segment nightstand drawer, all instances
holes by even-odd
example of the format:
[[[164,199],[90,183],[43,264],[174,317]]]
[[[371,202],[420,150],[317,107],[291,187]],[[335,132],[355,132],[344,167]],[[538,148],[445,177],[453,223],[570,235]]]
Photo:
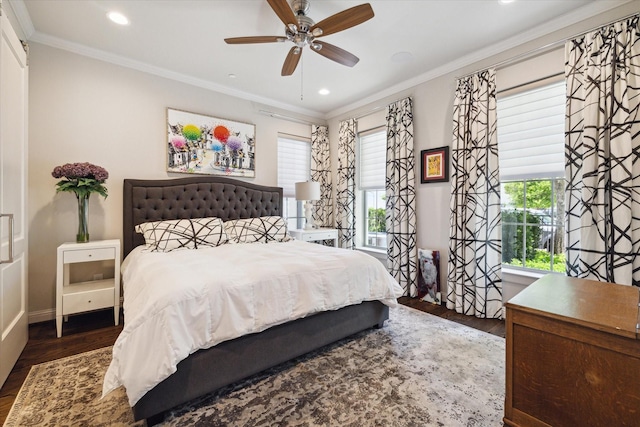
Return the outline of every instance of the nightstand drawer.
[[[97,249],[77,250],[70,250],[64,251],[63,262],[64,264],[74,263],[96,261],[114,259],[115,257],[115,248],[95,248]]]
[[[329,239],[334,239],[338,236],[336,232],[314,232],[312,233],[307,233],[303,234],[302,239],[304,241],[315,241]]]
[[[105,289],[95,290],[88,292],[83,292],[75,293],[63,296],[63,309],[62,314],[65,315],[100,309],[114,306],[114,288],[107,288]]]

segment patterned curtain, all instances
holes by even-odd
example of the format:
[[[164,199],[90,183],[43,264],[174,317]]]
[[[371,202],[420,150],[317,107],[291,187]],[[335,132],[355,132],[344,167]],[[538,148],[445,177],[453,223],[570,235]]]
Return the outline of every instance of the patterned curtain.
[[[567,185],[565,199],[567,207],[567,275],[630,285],[640,286],[640,144],[640,59],[639,14],[569,41],[565,44],[567,91],[565,142]]]
[[[350,249],[355,249],[355,152],[356,130],[356,119],[350,119],[340,122],[339,130],[338,153],[337,186],[336,206],[337,204],[336,225],[339,235],[339,247]]]
[[[319,224],[324,227],[334,228],[331,175],[330,150],[328,135],[328,126],[312,125],[311,138],[311,180],[320,183],[321,191],[321,199],[314,203],[313,217],[314,223]]]
[[[387,128],[386,163],[386,222],[387,238],[388,268],[391,274],[405,290],[405,294],[411,296],[417,296],[417,262],[416,229],[414,151],[412,99],[407,98],[388,105],[386,114]]]
[[[454,103],[453,123],[452,172],[450,241],[449,245],[447,307],[461,313],[482,318],[500,318],[502,313],[501,240],[500,189],[498,165],[498,148],[496,130],[496,93],[495,70],[490,69],[458,80]]]
[[[330,148],[328,136],[328,126],[312,125],[311,140],[311,180],[320,183],[321,193],[321,199],[314,202],[314,209],[312,213],[314,224],[318,224],[322,227],[335,228],[334,218],[334,214],[331,178]],[[325,240],[321,243],[326,246],[334,246],[333,240]]]

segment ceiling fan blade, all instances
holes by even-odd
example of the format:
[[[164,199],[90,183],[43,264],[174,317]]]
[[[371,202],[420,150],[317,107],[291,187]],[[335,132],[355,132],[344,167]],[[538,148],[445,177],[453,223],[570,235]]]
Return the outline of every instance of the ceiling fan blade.
[[[261,43],[282,42],[286,40],[286,38],[279,36],[251,36],[249,37],[242,37],[228,38],[224,39],[227,44],[242,44]]]
[[[352,67],[359,62],[359,58],[352,54],[338,47],[325,42],[318,41],[314,41],[314,45],[319,45],[322,47],[319,49],[315,49],[314,47],[310,48],[317,53],[329,59],[339,63],[346,66]]]
[[[299,47],[295,46],[290,49],[290,50],[284,62],[281,74],[283,76],[287,76],[292,75],[296,68],[302,54],[302,50]]]
[[[287,0],[267,0],[267,1],[273,10],[285,25],[286,26],[294,25],[297,29],[298,22],[296,17]]]
[[[329,17],[317,23],[310,28],[309,32],[313,34],[317,37],[324,36],[338,32],[360,24],[374,17],[373,9],[369,3],[367,3],[350,8]],[[321,34],[315,34],[319,31],[313,32],[318,29],[322,30]]]

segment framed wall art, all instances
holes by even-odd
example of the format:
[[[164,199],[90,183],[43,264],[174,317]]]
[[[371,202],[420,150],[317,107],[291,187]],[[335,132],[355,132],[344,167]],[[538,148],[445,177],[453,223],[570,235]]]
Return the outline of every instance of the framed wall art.
[[[167,107],[167,129],[168,133],[167,148],[167,172],[196,174],[223,175],[237,177],[255,177],[255,125],[188,112]]]
[[[421,159],[420,163],[421,167],[421,183],[440,182],[447,182],[449,179],[449,146],[424,150],[421,151]]]

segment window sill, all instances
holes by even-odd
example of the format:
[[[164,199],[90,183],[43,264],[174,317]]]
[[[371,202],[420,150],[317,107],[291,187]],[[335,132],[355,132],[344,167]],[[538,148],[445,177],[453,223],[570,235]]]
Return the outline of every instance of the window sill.
[[[503,266],[502,269],[503,276],[502,280],[526,286],[548,274],[560,274],[562,273],[557,273],[538,271],[524,270],[508,268]]]
[[[387,257],[387,253],[386,250],[379,249],[368,247],[356,247],[356,250],[366,253],[384,262],[386,262]]]

